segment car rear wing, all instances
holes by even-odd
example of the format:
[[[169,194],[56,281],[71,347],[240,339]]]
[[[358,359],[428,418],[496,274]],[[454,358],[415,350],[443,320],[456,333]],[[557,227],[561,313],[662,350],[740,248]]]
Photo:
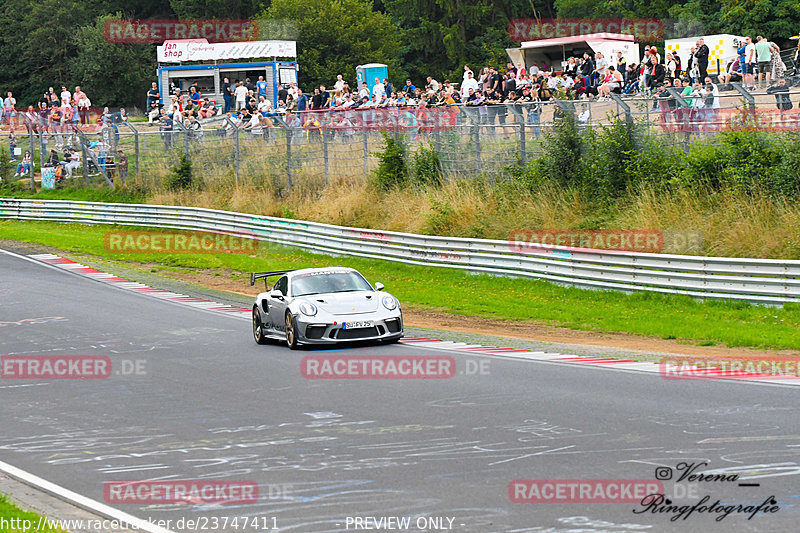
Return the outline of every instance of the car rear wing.
[[[281,271],[259,272],[255,272],[251,273],[250,284],[252,287],[258,279],[264,279],[265,285],[265,289],[268,290],[267,282],[267,278],[272,276],[283,275],[292,271],[288,270],[283,270]]]

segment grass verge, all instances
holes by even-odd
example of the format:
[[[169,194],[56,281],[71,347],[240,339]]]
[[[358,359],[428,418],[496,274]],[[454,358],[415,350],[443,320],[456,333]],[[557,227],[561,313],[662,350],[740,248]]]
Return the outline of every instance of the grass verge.
[[[43,533],[65,533],[63,529],[58,528],[54,529],[45,525],[41,529],[37,529],[41,519],[41,516],[33,512],[23,510],[11,503],[5,495],[0,494],[0,516],[9,524],[20,526],[16,528],[7,528],[0,524],[0,533],[22,533],[25,531],[30,531],[37,527],[36,531]],[[31,525],[26,529],[23,527],[26,523]],[[47,524],[46,519],[42,523]]]
[[[531,322],[588,331],[629,333],[668,339],[677,339],[705,346],[719,344],[735,347],[750,347],[766,349],[800,349],[800,305],[790,304],[780,308],[755,306],[742,302],[696,301],[688,297],[645,293],[627,294],[563,287],[541,281],[467,274],[459,271],[348,257],[332,257],[263,243],[256,255],[222,254],[120,254],[107,251],[103,243],[104,235],[112,228],[72,224],[8,221],[0,223],[0,238],[40,244],[68,251],[142,264],[154,264],[162,267],[204,270],[228,269],[241,277],[244,289],[250,272],[324,266],[338,264],[359,269],[371,282],[380,281],[408,307],[437,310],[462,315]]]

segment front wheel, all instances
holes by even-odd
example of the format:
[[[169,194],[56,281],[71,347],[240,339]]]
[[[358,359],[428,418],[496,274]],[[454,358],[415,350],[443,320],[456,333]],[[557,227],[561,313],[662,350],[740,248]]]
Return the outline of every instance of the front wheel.
[[[263,325],[261,321],[260,316],[258,309],[254,305],[252,316],[253,327],[253,331],[254,339],[257,344],[262,345],[267,344],[267,339],[264,333]]]
[[[286,342],[290,349],[294,350],[298,349],[297,332],[295,326],[295,322],[291,312],[286,312],[285,322]]]

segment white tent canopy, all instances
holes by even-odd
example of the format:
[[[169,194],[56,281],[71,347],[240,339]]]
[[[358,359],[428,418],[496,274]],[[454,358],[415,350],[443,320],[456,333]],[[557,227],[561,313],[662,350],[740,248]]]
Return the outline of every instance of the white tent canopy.
[[[613,63],[618,51],[622,53],[628,64],[640,62],[639,49],[632,35],[609,33],[596,33],[583,35],[522,42],[520,47],[506,50],[513,64],[518,67],[524,66],[527,70],[533,65],[540,67],[547,65],[559,71],[562,64],[570,57],[580,57],[585,52],[593,53],[600,52]]]

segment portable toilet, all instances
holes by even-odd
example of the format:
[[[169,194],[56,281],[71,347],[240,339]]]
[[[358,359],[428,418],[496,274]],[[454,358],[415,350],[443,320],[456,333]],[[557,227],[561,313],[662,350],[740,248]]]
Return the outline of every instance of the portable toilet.
[[[375,83],[375,78],[388,79],[388,66],[384,64],[374,63],[370,63],[365,65],[360,65],[356,67],[357,79],[357,86],[356,91],[360,90],[363,82],[367,83],[370,93]]]

